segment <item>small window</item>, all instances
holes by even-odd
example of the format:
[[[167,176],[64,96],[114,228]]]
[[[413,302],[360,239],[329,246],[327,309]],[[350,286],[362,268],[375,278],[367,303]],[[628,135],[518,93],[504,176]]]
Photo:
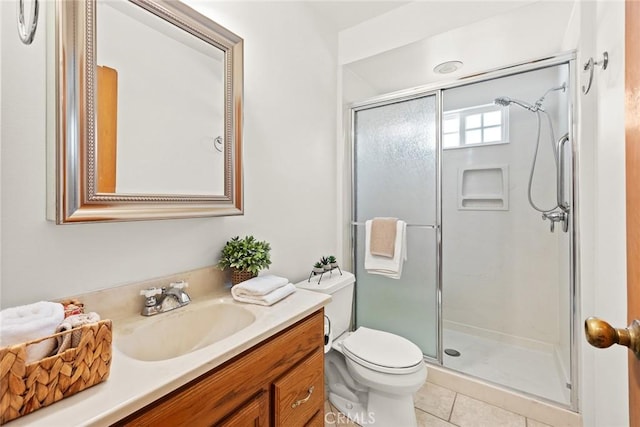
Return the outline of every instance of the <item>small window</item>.
[[[451,111],[443,113],[442,134],[442,141],[443,149],[457,148],[461,148],[469,146],[508,143],[508,109],[490,104]]]

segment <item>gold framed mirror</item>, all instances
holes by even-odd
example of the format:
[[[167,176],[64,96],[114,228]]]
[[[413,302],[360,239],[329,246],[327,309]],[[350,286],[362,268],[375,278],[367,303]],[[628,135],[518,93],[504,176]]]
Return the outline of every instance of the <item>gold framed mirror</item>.
[[[57,0],[49,7],[48,68],[48,204],[47,217],[59,224],[102,221],[123,221],[236,215],[243,214],[242,120],[243,116],[243,39],[181,2],[167,0]]]

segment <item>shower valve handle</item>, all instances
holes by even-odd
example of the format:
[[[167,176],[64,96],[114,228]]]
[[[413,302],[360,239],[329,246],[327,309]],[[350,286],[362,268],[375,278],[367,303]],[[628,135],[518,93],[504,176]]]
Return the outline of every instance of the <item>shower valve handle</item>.
[[[593,346],[599,348],[607,348],[615,344],[626,346],[635,353],[636,357],[640,360],[640,320],[635,320],[626,328],[615,328],[605,321],[594,317],[590,317],[585,320],[585,333],[587,341]]]
[[[555,230],[555,222],[562,222],[563,228],[564,233],[568,231],[568,221],[567,223],[568,216],[566,212],[562,211],[555,211],[551,212],[542,214],[542,219],[544,220],[548,219],[550,222],[550,231],[553,233]]]

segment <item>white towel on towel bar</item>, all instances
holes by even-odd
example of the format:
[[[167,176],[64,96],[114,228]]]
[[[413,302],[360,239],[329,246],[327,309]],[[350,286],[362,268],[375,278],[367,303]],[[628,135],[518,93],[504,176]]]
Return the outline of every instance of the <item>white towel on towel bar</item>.
[[[402,272],[404,262],[407,258],[406,222],[401,220],[397,221],[396,239],[393,258],[389,258],[372,255],[370,251],[371,220],[367,220],[365,224],[365,253],[364,266],[368,273],[372,274],[376,274],[395,279],[400,279]]]

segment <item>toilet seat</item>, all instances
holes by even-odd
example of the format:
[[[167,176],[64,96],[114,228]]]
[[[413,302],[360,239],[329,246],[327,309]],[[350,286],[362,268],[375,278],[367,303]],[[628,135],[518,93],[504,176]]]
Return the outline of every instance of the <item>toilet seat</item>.
[[[364,327],[360,327],[341,342],[343,354],[353,362],[377,372],[393,374],[409,374],[419,371],[423,366],[423,355],[421,350],[412,342],[402,337],[393,334]]]

